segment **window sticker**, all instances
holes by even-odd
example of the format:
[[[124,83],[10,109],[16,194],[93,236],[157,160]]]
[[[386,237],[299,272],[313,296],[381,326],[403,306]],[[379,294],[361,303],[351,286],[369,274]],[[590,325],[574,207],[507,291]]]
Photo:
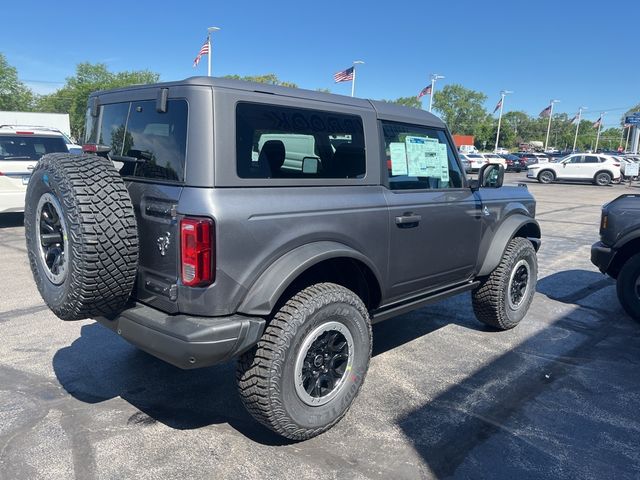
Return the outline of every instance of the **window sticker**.
[[[391,173],[393,176],[400,175],[408,175],[406,148],[405,143],[399,142],[391,142],[389,145],[390,150],[391,164]]]
[[[440,172],[438,176],[439,176],[442,182],[449,182],[449,174],[448,155],[447,148],[446,144],[438,144],[437,157],[437,162],[439,165]]]
[[[426,137],[407,136],[405,140],[407,153],[408,175],[419,177],[435,177],[439,172],[439,165],[436,160],[437,150],[439,143],[437,140]]]

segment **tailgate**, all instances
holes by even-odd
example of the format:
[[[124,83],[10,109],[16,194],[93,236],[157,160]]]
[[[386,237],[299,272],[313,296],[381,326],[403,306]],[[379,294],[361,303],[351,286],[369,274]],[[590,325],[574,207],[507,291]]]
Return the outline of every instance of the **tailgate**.
[[[129,181],[127,184],[135,210],[139,237],[139,266],[136,287],[133,294],[137,300],[169,313],[177,313],[177,285],[179,273],[178,257],[179,253],[179,228],[176,216],[176,207],[182,191],[182,186],[161,185],[144,182]]]

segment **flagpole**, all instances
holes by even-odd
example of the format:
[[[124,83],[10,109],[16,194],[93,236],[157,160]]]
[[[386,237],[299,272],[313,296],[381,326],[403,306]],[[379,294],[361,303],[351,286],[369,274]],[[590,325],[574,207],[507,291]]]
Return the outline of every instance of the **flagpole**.
[[[431,89],[429,107],[429,112],[433,111],[432,110],[433,98],[435,87],[436,80],[445,78],[444,76],[437,74],[432,74],[431,77]]]
[[[602,122],[603,124],[603,119],[605,112],[602,112],[599,119],[598,129],[597,133],[596,142],[594,150],[594,153],[597,153],[598,148],[599,138],[601,130]]]
[[[208,27],[207,31],[208,33],[207,39],[208,49],[208,55],[207,53],[208,61],[208,70],[207,76],[211,76],[212,53],[212,46],[211,41],[212,33],[216,31],[219,31],[221,29],[218,27]]]
[[[352,84],[351,97],[354,97],[355,93],[355,89],[356,71],[356,65],[359,64],[363,64],[366,62],[359,60],[357,60],[353,62],[353,71]]]
[[[572,152],[576,152],[577,139],[580,123],[582,110],[588,108],[586,107],[580,107],[579,110],[577,117],[577,123]]]
[[[550,131],[550,127],[552,119],[553,111],[553,107],[555,103],[559,102],[559,100],[551,100],[550,105],[550,111],[548,125],[545,142],[544,147],[544,151],[546,152],[548,147],[548,143]]]
[[[496,139],[494,150],[494,153],[496,153],[498,149],[499,142],[499,138],[501,126],[501,120],[503,112],[504,101],[506,94],[513,93],[512,91],[504,90],[501,93],[500,108],[498,124]]]

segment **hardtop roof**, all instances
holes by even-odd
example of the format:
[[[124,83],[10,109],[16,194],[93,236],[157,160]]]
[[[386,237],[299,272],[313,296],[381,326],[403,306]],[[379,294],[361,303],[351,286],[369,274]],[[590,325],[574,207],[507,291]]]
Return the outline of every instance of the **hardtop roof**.
[[[256,92],[261,92],[276,95],[351,106],[374,110],[379,118],[402,122],[412,123],[440,127],[444,127],[444,122],[434,115],[423,110],[404,106],[389,102],[357,98],[348,96],[296,88],[218,77],[196,76],[177,81],[148,84],[135,85],[109,90],[93,92],[90,97],[100,96],[111,93],[143,89],[168,88],[175,86],[207,86],[216,89],[220,88]]]

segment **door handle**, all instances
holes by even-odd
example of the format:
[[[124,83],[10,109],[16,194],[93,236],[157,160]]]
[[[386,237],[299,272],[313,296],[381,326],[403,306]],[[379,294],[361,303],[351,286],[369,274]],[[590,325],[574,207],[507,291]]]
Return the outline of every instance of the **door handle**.
[[[395,221],[396,225],[400,228],[408,228],[417,226],[422,218],[421,215],[410,213],[406,213],[401,216],[396,216]]]

